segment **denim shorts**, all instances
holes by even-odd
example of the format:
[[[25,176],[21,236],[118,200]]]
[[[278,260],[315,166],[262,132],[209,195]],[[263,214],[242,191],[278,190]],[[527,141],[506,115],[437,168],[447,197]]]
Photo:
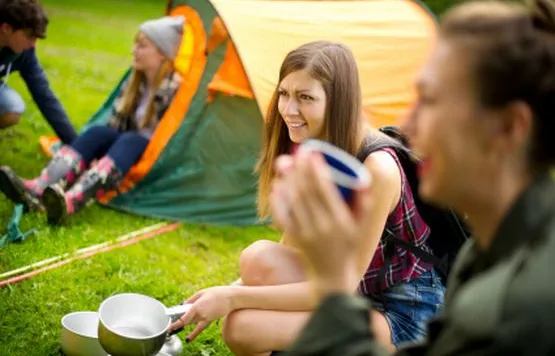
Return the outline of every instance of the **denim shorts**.
[[[0,115],[8,113],[13,113],[22,114],[25,110],[25,104],[23,100],[19,94],[14,90],[9,87],[0,81]]]
[[[444,301],[445,287],[436,271],[432,270],[422,274],[417,278],[406,283],[396,285],[384,291],[381,296],[366,296],[372,300],[372,307],[383,314],[389,325],[392,338],[392,343],[397,347],[401,344],[408,342],[418,342],[423,340],[427,335],[427,325],[434,315],[442,310]],[[385,300],[385,304],[381,301]]]

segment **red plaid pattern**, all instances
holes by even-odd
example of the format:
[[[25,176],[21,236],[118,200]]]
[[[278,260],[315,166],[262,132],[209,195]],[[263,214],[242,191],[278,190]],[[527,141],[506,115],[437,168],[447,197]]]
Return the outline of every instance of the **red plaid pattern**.
[[[422,261],[412,253],[398,246],[394,246],[395,251],[391,262],[387,268],[384,279],[378,284],[378,276],[379,272],[384,265],[384,240],[387,236],[385,229],[371,262],[364,276],[359,285],[359,289],[362,294],[367,296],[378,293],[394,285],[414,279],[424,272],[428,271],[432,269],[432,265]],[[431,250],[426,246],[426,241],[430,233],[430,229],[420,216],[416,208],[412,192],[408,181],[403,171],[399,160],[393,149],[387,148],[381,149],[392,155],[400,169],[401,175],[401,197],[399,203],[395,209],[388,217],[386,224],[386,228],[392,232],[398,237],[431,253]]]

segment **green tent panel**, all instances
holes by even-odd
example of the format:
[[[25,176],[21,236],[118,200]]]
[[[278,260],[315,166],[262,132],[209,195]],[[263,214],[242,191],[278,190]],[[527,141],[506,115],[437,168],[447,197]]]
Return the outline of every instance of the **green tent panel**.
[[[144,178],[129,191],[112,199],[107,205],[111,207],[142,215],[180,221],[199,222],[218,224],[248,225],[257,223],[256,208],[256,179],[254,168],[260,148],[263,118],[255,100],[240,97],[217,94],[212,102],[207,103],[208,85],[224,59],[226,43],[221,43],[209,56],[199,87],[190,105],[178,130],[173,136],[152,168]],[[107,122],[112,104],[124,80],[129,75],[128,71],[99,110],[93,116],[84,129]],[[214,19],[214,9],[210,6],[201,6],[199,13],[204,18]],[[202,0],[196,0],[195,3],[210,4]]]
[[[263,115],[276,84],[280,64],[287,52],[301,44],[312,40],[327,39],[343,42],[351,48],[359,65],[363,95],[363,109],[374,125],[394,124],[412,100],[412,81],[434,41],[437,25],[432,15],[419,3],[409,0],[277,1],[269,0],[175,0],[167,3],[167,12],[194,9],[193,18],[187,18],[187,25],[195,24],[196,31],[205,32],[197,43],[205,60],[198,87],[187,107],[183,107],[182,121],[150,168],[140,179],[107,202],[107,206],[137,214],[178,221],[214,224],[249,225],[259,223],[256,212],[256,178],[254,167],[259,153],[264,122]],[[84,128],[106,123],[114,100],[129,72],[128,70],[103,104]],[[244,91],[209,90],[209,84],[220,77],[219,72],[232,77],[239,72],[244,82],[232,80]],[[220,41],[213,40],[222,34],[214,29],[219,22],[224,29],[225,35]]]

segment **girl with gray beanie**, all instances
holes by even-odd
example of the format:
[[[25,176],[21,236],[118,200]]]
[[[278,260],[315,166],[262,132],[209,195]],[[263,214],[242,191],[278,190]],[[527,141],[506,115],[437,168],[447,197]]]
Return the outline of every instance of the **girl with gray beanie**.
[[[172,66],[180,47],[185,21],[184,17],[166,17],[147,21],[140,25],[133,45],[133,60],[129,77],[122,85],[120,92],[113,104],[108,124],[91,127],[75,139],[71,145],[63,146],[37,177],[29,180],[20,179],[9,167],[0,167],[0,190],[10,199],[16,203],[22,203],[30,210],[45,209],[49,223],[58,224],[110,190],[116,189],[124,176],[142,156],[159,122],[172,101],[182,79]],[[98,161],[93,165],[89,165],[94,161]]]

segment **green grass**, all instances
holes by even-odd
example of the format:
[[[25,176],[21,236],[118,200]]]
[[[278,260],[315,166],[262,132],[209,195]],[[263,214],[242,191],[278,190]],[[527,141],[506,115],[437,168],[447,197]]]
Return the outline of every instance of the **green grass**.
[[[277,237],[265,227],[240,228],[187,225],[169,233],[120,249],[113,250],[84,260],[79,260],[13,285],[0,288],[0,355],[59,355],[60,319],[64,314],[79,310],[96,310],[103,299],[116,292],[136,292],[150,295],[169,305],[175,304],[201,288],[230,282],[237,278],[237,261],[240,251],[251,242],[262,237]],[[131,42],[138,25],[143,21],[163,14],[165,2],[150,0],[104,0],[72,2],[61,0],[42,0],[51,18],[47,39],[38,43],[38,53],[53,87],[78,130],[102,103],[111,89],[115,86],[130,61]],[[38,232],[20,244],[10,244],[0,250],[0,273],[115,238],[126,233],[154,224],[157,220],[138,217],[93,205],[73,218],[70,225],[61,228],[49,227],[41,214],[25,214],[21,225],[23,232],[34,226]],[[26,101],[27,110],[20,124],[11,129],[0,131],[0,165],[9,165],[25,178],[36,175],[48,160],[41,153],[38,144],[39,135],[53,133],[35,106],[19,76],[15,74],[10,77],[9,85],[21,93]],[[229,353],[219,336],[219,330],[213,325],[195,342],[185,346],[183,355],[225,355]],[[0,236],[12,213],[13,205],[0,195]]]

